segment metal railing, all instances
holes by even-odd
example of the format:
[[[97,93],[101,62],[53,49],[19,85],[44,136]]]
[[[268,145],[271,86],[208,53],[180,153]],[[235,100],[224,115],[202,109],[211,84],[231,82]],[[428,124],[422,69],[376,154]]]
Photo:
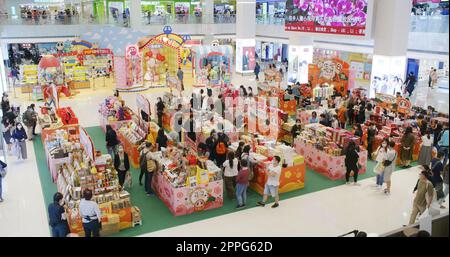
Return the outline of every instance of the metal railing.
[[[43,17],[41,16],[31,18],[25,17],[10,17],[3,15],[0,18],[0,25],[71,25],[94,24],[101,24],[118,26],[123,27],[129,27],[129,18],[116,18],[110,17],[102,19],[95,18],[91,17],[89,18],[85,18],[78,16],[59,16],[55,18],[54,16]]]
[[[449,33],[449,16],[447,15],[437,15],[429,16],[415,15],[417,16],[412,15],[411,18],[411,23],[410,32],[417,32],[440,33]]]

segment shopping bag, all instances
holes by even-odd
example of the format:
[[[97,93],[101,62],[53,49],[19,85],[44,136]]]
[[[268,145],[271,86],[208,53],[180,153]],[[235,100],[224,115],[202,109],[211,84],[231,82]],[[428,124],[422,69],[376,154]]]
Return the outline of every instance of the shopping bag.
[[[21,151],[19,142],[15,141],[13,144],[12,151],[12,155],[15,156],[20,156],[20,153]]]
[[[431,235],[432,221],[432,217],[430,214],[429,209],[427,209],[420,215],[419,220],[419,228],[420,230],[424,230],[430,233]]]
[[[127,187],[130,189],[131,189],[132,185],[132,179],[130,171],[129,170],[126,174],[125,180],[124,183],[124,188]]]
[[[375,174],[376,173],[378,175],[382,174],[385,168],[382,162],[378,162],[375,166],[373,170]]]
[[[428,209],[429,216],[430,214],[432,217],[436,216],[440,214],[440,206],[438,202],[437,201],[433,201]]]

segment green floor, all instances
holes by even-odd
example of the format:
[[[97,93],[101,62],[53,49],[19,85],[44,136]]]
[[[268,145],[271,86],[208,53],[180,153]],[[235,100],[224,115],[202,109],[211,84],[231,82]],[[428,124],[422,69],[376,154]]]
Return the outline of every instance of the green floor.
[[[218,216],[238,211],[241,211],[235,209],[236,204],[235,200],[228,200],[225,196],[223,207],[198,213],[183,216],[175,217],[171,214],[165,204],[155,195],[148,197],[143,188],[138,183],[139,170],[132,168],[133,185],[130,191],[132,204],[139,207],[142,213],[143,225],[137,227],[123,230],[113,236],[135,236],[168,228]],[[56,192],[56,184],[53,183],[46,163],[44,149],[42,144],[40,138],[35,138],[34,145],[37,163],[44,197],[46,206],[52,201],[53,194]],[[307,169],[304,188],[299,190],[282,194],[280,199],[285,199],[314,192],[344,184],[342,180],[333,181],[324,176]],[[100,127],[85,128],[93,140],[96,149],[106,153],[106,148],[104,138],[104,134]],[[256,207],[256,202],[262,198],[259,195],[251,190],[249,190],[247,202],[248,208]],[[363,179],[371,177],[375,175],[372,171],[374,163],[369,160],[366,174],[361,174],[358,179]]]

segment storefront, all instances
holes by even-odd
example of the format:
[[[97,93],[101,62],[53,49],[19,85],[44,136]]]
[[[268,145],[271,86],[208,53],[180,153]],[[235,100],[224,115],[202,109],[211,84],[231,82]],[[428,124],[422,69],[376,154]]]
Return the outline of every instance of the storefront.
[[[448,61],[432,59],[408,59],[407,74],[412,72],[416,75],[416,79],[418,79],[419,83],[423,81],[428,82],[430,70],[433,68],[437,70],[438,80],[448,80],[449,76],[449,63]],[[446,85],[448,88],[448,83],[441,83],[441,86]]]
[[[284,18],[285,11],[286,7],[286,0],[256,0],[256,16],[259,18]]]
[[[198,0],[183,0],[161,1],[152,1],[142,0],[141,3],[141,9],[143,13],[151,12],[152,15],[158,15],[181,14],[193,14],[197,12],[201,12],[201,2]]]
[[[214,14],[221,15],[225,14],[226,10],[228,12],[235,13],[236,11],[236,0],[214,0]]]
[[[264,61],[269,61],[282,62],[282,61],[287,59],[288,57],[288,45],[286,44],[279,43],[273,42],[257,41],[256,44],[256,50],[255,50],[259,60]]]

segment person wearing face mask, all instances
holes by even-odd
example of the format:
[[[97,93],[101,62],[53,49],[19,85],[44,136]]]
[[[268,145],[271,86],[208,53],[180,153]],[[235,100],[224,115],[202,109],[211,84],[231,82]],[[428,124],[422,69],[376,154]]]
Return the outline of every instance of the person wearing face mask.
[[[267,172],[268,179],[265,185],[263,199],[262,201],[257,202],[258,205],[264,207],[268,199],[269,195],[269,194],[275,199],[275,203],[270,207],[275,208],[279,206],[279,197],[278,192],[279,182],[281,171],[281,167],[280,163],[281,159],[279,156],[274,156],[272,162],[269,166]]]
[[[207,138],[205,142],[207,146],[207,149],[209,153],[209,160],[213,161],[213,163],[216,159],[215,150],[215,146],[217,142],[218,136],[217,138],[217,134],[215,130],[212,130],[209,137]]]
[[[79,204],[79,213],[82,218],[83,228],[85,233],[85,237],[99,237],[99,231],[101,227],[101,216],[102,218],[101,212],[97,203],[91,199],[93,195],[91,190],[85,189],[83,192],[83,197]]]
[[[437,157],[432,160],[431,163],[431,171],[433,175],[433,181],[435,184],[435,188],[437,196],[437,200],[440,205],[440,208],[445,208],[443,205],[444,198],[443,183],[443,179],[441,175],[443,172],[444,166],[443,162],[444,158],[444,153],[442,152],[438,152]]]
[[[434,138],[435,137],[431,135],[431,130],[429,129],[423,134],[422,139],[422,143],[421,148],[419,154],[418,163],[421,165],[428,165],[431,163],[432,155],[432,146]]]
[[[124,152],[124,149],[122,145],[117,146],[117,152],[115,153],[114,162],[114,166],[118,173],[119,184],[123,190],[126,174],[129,170],[130,168],[129,159],[127,153]]]
[[[52,229],[52,237],[66,237],[69,231],[68,229],[68,225],[65,213],[63,195],[58,192],[54,194],[53,198],[53,202],[48,206],[48,210],[49,224]]]
[[[414,224],[416,220],[416,218],[419,213],[422,214],[426,209],[430,207],[434,194],[434,188],[432,182],[428,179],[429,177],[427,171],[423,170],[419,176],[419,180],[413,192],[417,193],[416,194],[413,203],[413,207],[410,218],[409,225]]]
[[[394,150],[395,145],[396,145],[394,141],[390,141],[388,150],[384,156],[383,165],[384,166],[383,177],[384,182],[386,182],[386,188],[383,192],[387,195],[390,195],[391,189],[391,176],[393,172],[395,169],[395,164],[397,157],[397,153],[395,149]]]
[[[372,159],[373,147],[373,143],[374,143],[377,132],[377,127],[376,129],[375,123],[371,122],[371,123],[367,130],[367,145],[368,155],[371,160],[374,160]]]
[[[18,150],[17,152],[18,154],[18,159],[27,159],[27,152],[26,139],[28,138],[26,132],[21,123],[17,123],[16,127],[13,132],[12,134],[12,138],[14,139],[16,146]]]
[[[381,189],[384,181],[384,169],[383,162],[388,151],[389,141],[386,137],[382,143],[374,153],[375,160],[377,164],[374,168],[374,172],[377,174],[376,177],[376,185],[378,189]]]
[[[291,132],[293,138],[292,143],[293,144],[296,137],[300,135],[302,129],[301,125],[301,121],[302,120],[298,119],[296,120],[296,124],[292,127]]]

